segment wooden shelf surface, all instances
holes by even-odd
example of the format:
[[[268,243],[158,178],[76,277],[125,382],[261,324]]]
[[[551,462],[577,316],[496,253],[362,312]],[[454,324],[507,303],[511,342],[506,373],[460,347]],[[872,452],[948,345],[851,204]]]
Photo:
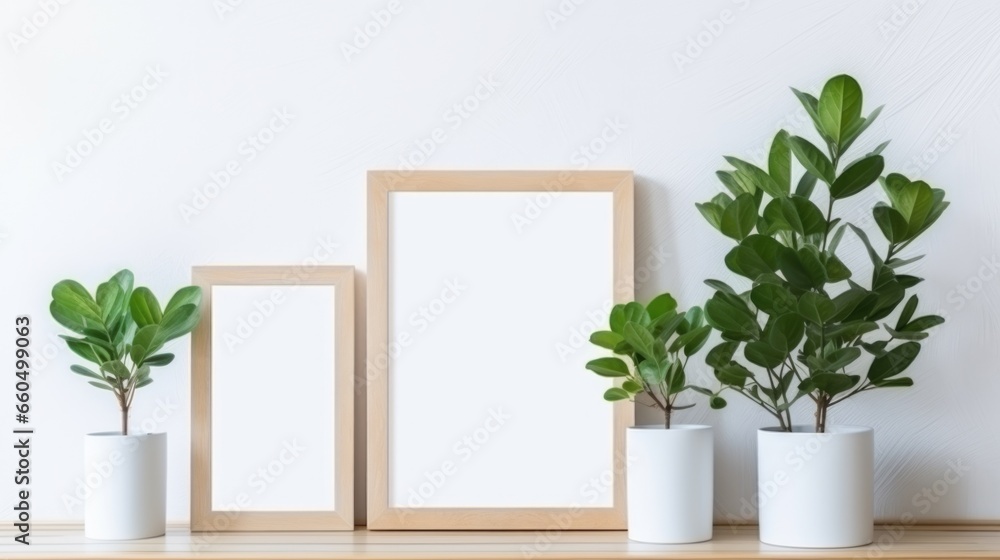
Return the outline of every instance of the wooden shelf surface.
[[[876,533],[876,544],[861,548],[812,550],[785,548],[761,544],[757,539],[756,528],[716,527],[713,541],[687,545],[653,545],[628,541],[625,532],[374,532],[361,529],[351,532],[192,533],[183,528],[171,528],[164,537],[128,542],[104,542],[85,539],[80,527],[46,527],[32,532],[30,547],[14,542],[12,530],[3,530],[0,557],[11,559],[169,559],[229,560],[246,559],[290,559],[447,560],[454,559],[587,560],[628,558],[715,559],[767,558],[772,559],[843,558],[943,559],[984,558],[1000,559],[1000,531],[971,528],[914,528],[891,530],[879,529]]]

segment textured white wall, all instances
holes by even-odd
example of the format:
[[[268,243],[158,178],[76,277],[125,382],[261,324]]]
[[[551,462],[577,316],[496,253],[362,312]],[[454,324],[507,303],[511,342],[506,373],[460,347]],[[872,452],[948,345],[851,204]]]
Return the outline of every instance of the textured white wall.
[[[998,437],[1000,282],[997,277],[999,190],[994,186],[1000,113],[1000,4],[989,1],[856,0],[852,1],[724,0],[678,2],[585,0],[484,2],[385,0],[354,2],[247,0],[94,3],[17,0],[0,5],[0,258],[2,262],[0,321],[27,313],[35,319],[34,349],[43,354],[34,377],[34,512],[37,520],[80,519],[82,509],[65,503],[81,473],[82,433],[116,427],[114,403],[67,371],[72,361],[46,311],[49,286],[68,275],[92,286],[124,265],[161,295],[187,281],[192,264],[355,264],[363,274],[365,259],[365,170],[397,167],[408,158],[421,168],[629,168],[637,172],[637,263],[642,298],[669,289],[687,306],[710,295],[701,279],[727,276],[721,261],[730,244],[701,220],[693,205],[719,190],[713,175],[724,153],[759,159],[779,125],[802,133],[807,126],[788,85],[815,92],[827,77],[846,71],[859,78],[867,95],[866,110],[889,104],[867,142],[894,139],[886,152],[889,166],[947,189],[954,205],[914,249],[929,254],[913,268],[928,280],[919,287],[924,309],[948,315],[949,322],[931,338],[913,371],[914,389],[868,393],[834,410],[834,421],[877,427],[878,517],[892,520],[909,513],[926,520],[1000,520]],[[734,397],[723,414],[697,407],[685,419],[717,426],[717,513],[720,520],[752,514],[754,428],[769,424],[764,415]],[[173,346],[180,358],[137,398],[133,422],[147,420],[170,433],[170,519],[185,520],[188,514],[189,357],[186,343]],[[81,132],[104,126],[103,139],[77,161],[67,150],[97,133]],[[844,243],[848,264],[859,266],[866,260],[856,243]],[[274,376],[278,398],[294,383],[291,375]],[[0,453],[0,473],[12,472],[12,452]],[[866,201],[859,197],[849,215],[863,220]],[[5,327],[1,345],[13,348],[12,332]],[[959,462],[962,477],[945,476]],[[204,187],[214,175],[224,188]],[[357,36],[367,26],[376,36]]]

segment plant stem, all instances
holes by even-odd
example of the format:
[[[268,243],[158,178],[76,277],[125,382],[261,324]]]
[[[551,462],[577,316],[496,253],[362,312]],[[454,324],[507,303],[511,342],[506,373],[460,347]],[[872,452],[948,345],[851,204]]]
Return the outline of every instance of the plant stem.
[[[770,385],[772,393],[775,397],[773,400],[775,410],[775,414],[778,418],[783,431],[791,431],[791,425],[790,407],[785,409],[784,414],[787,415],[787,423],[780,410],[780,397],[784,396],[787,404],[787,395],[778,395],[778,388],[775,384],[775,378],[776,376],[772,368],[767,368],[769,385]],[[780,376],[778,376],[778,383],[781,384]]]
[[[826,223],[824,235],[822,243],[822,252],[826,253],[825,252],[827,247],[830,230],[830,222],[832,217],[832,213],[834,201],[832,195],[829,200],[827,213],[826,218]]]
[[[817,408],[815,416],[816,418],[815,431],[818,433],[824,433],[826,425],[827,412],[830,402],[830,397],[826,395],[822,395],[817,402]]]
[[[781,414],[777,410],[761,399],[754,397],[744,389],[733,389],[739,394],[750,400],[762,408],[770,414],[776,417],[779,422],[779,426],[782,431],[789,431],[786,427],[785,421]]]
[[[670,426],[671,404],[669,400],[669,395],[664,394],[663,402],[658,398],[653,388],[645,380],[640,377],[639,380],[640,381],[645,393],[650,397],[656,407],[661,409],[664,413],[665,417],[665,428],[669,430]],[[638,361],[633,358],[633,361],[637,367]]]

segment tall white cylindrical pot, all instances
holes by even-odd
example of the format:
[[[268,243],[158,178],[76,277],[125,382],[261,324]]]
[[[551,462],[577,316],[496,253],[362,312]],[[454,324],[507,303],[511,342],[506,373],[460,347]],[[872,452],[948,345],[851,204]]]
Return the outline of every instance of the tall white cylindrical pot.
[[[83,481],[86,487],[85,514],[85,536],[92,539],[111,540],[139,539],[160,536],[165,533],[166,501],[167,437],[165,433],[122,436],[119,432],[90,433],[85,436],[85,476]]]
[[[872,428],[853,426],[828,426],[825,433],[815,433],[810,426],[795,426],[794,432],[783,432],[774,427],[758,430],[758,490],[760,541],[773,545],[810,548],[841,548],[867,545],[873,541],[874,491],[874,434]]]
[[[627,476],[628,538],[642,542],[673,544],[705,541],[712,539],[713,512],[713,435],[711,426],[697,425],[679,425],[666,429],[662,426],[639,426],[627,429]]]

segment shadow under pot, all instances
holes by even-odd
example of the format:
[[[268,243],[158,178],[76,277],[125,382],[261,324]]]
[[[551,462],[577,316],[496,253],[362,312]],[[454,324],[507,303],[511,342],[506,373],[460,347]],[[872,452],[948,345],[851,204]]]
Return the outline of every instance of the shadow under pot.
[[[792,433],[775,428],[759,429],[757,438],[759,521],[760,539],[763,543],[780,546],[810,548],[841,548],[867,545],[873,541],[874,510],[874,433],[871,427],[829,425],[825,433],[815,433],[811,426],[794,426]]]

